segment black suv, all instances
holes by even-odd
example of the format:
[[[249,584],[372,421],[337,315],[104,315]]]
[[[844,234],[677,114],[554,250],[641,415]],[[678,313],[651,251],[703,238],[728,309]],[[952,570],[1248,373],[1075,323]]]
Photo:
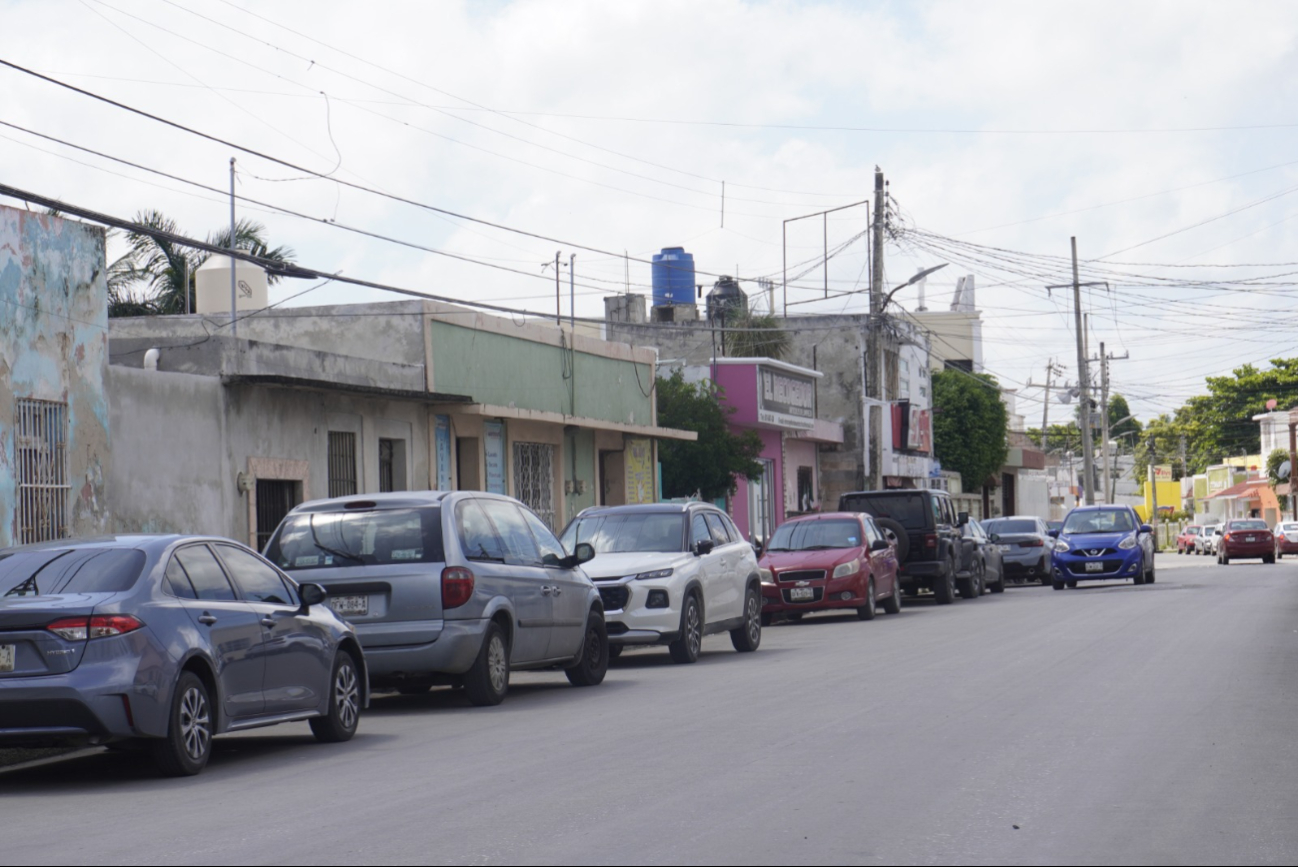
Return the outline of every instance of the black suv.
[[[838,511],[865,513],[873,517],[876,524],[895,545],[897,558],[900,564],[898,577],[904,592],[912,596],[922,589],[932,590],[939,605],[954,602],[957,585],[962,598],[973,598],[981,593],[976,575],[958,572],[962,545],[961,526],[968,522],[968,513],[956,512],[949,494],[941,490],[923,489],[897,489],[889,490],[852,492],[840,496]]]

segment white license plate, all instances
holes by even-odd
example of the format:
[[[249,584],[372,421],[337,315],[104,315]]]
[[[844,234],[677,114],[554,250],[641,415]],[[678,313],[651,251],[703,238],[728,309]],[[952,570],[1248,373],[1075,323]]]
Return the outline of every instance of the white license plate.
[[[13,672],[15,667],[16,645],[6,645],[0,644],[0,672]]]
[[[1246,536],[1244,540],[1246,542],[1254,542],[1256,541],[1256,537],[1252,536]]]
[[[1104,564],[1101,562],[1087,562],[1085,565],[1085,572],[1102,572],[1104,568]]]
[[[331,597],[328,601],[329,606],[340,616],[344,617],[353,616],[363,616],[368,614],[368,597],[364,595],[350,595],[346,596]]]
[[[815,593],[813,588],[807,587],[790,588],[789,595],[791,601],[801,601],[814,599]]]

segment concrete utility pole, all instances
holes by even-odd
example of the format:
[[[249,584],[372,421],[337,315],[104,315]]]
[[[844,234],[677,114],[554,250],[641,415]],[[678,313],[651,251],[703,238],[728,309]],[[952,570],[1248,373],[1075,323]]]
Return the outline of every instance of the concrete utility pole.
[[[1298,465],[1298,420],[1298,409],[1290,409],[1289,414],[1288,426],[1289,434],[1289,459],[1290,463],[1289,484],[1290,491],[1289,498],[1293,520],[1298,520],[1298,486],[1295,482],[1298,474],[1295,470]]]
[[[1151,513],[1151,525],[1154,531],[1155,551],[1158,547],[1158,500],[1155,469],[1156,453],[1155,437],[1151,434],[1147,440],[1148,476],[1152,508]]]
[[[1109,444],[1110,433],[1109,426],[1109,388],[1108,357],[1105,351],[1105,344],[1102,340],[1099,345],[1101,368],[1101,423],[1102,435],[1101,450],[1102,472],[1102,500],[1106,503],[1110,501],[1110,467]]]
[[[237,339],[237,295],[236,272],[234,253],[236,240],[235,191],[236,175],[235,170],[236,158],[230,157],[230,230],[229,247],[231,318],[231,336]]]
[[[1187,438],[1183,433],[1179,438],[1179,452],[1183,479],[1189,477],[1187,455]]]
[[[862,433],[867,439],[866,447],[870,451],[871,487],[876,490],[883,487],[880,444],[881,430],[880,405],[883,395],[883,388],[880,339],[881,325],[880,318],[883,311],[885,182],[883,172],[876,165],[875,176],[872,233],[872,248],[873,252],[870,285],[870,315],[867,326],[867,393],[876,403],[867,407],[868,429]]]
[[[561,252],[557,250],[554,262],[556,293],[556,326],[561,326],[561,295],[560,272],[560,261]]]
[[[1076,333],[1079,387],[1081,393],[1080,416],[1079,420],[1082,438],[1085,505],[1094,505],[1094,462],[1090,414],[1090,388],[1087,364],[1088,360],[1085,349],[1085,334],[1081,307],[1076,238],[1072,236],[1071,241],[1075,329]]]

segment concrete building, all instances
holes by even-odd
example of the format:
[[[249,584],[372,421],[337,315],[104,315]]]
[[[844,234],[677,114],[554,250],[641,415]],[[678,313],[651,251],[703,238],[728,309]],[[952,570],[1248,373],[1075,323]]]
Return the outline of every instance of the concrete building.
[[[110,529],[106,482],[110,453],[110,423],[104,383],[107,364],[107,292],[105,268],[105,232],[101,229],[63,218],[0,206],[0,546],[106,532]]]
[[[226,336],[221,321],[186,315],[112,321],[110,390],[120,446],[113,465],[118,530],[185,530],[226,534],[260,547],[288,509],[307,499],[409,489],[474,489],[507,493],[525,502],[556,530],[587,505],[657,501],[656,438],[695,439],[695,433],[658,428],[653,393],[655,352],[574,335],[548,324],[513,321],[430,300],[270,310],[239,322],[239,340]]]

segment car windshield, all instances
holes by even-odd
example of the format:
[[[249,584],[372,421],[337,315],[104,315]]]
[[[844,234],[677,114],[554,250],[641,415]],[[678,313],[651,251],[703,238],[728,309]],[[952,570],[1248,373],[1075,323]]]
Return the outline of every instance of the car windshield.
[[[901,495],[852,495],[843,497],[840,501],[840,511],[855,512],[864,512],[876,518],[889,518],[896,521],[909,530],[923,530],[929,525],[929,516],[926,510],[923,494],[903,494]]]
[[[1061,532],[1065,534],[1107,533],[1130,532],[1136,529],[1130,513],[1122,509],[1099,509],[1072,512],[1066,518]]]
[[[1034,534],[1038,532],[1036,521],[1015,519],[996,519],[984,523],[984,529],[989,533],[995,533],[1000,535],[1015,534]]]
[[[288,570],[350,567],[348,566],[444,562],[440,507],[365,511],[302,513],[287,516],[266,549],[265,556],[281,568]]]
[[[1232,522],[1231,527],[1232,530],[1269,530],[1268,525],[1262,520],[1244,520]]]
[[[567,526],[561,540],[567,550],[575,550],[576,543],[587,542],[593,546],[597,554],[632,552],[679,552],[683,550],[683,517],[682,513],[658,512],[640,512],[579,517]]]
[[[857,520],[814,520],[787,523],[778,528],[772,537],[767,551],[798,551],[855,548],[861,546],[861,526]]]
[[[0,556],[0,595],[12,597],[47,595],[62,593],[110,593],[129,590],[139,578],[146,559],[144,553],[134,549],[100,548],[27,551],[17,551]]]

